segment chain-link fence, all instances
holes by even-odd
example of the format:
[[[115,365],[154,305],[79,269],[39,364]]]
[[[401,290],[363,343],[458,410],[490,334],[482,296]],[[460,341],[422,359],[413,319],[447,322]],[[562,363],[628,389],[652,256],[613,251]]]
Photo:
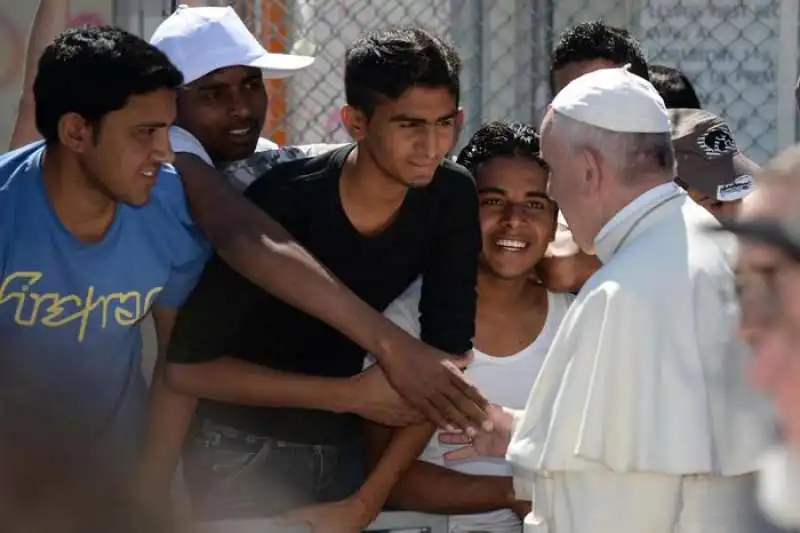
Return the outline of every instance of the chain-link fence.
[[[796,0],[294,0],[236,0],[233,4],[259,39],[271,50],[317,55],[315,66],[287,80],[270,82],[269,134],[279,143],[335,142],[347,139],[339,124],[338,111],[343,102],[343,58],[346,47],[362,32],[397,24],[418,24],[447,37],[456,45],[463,58],[462,99],[467,118],[465,132],[473,131],[486,119],[514,119],[537,123],[550,98],[548,82],[549,55],[562,30],[581,21],[602,18],[614,25],[627,27],[643,43],[649,62],[676,66],[686,73],[695,86],[705,107],[729,119],[741,149],[760,162],[774,154],[779,145],[794,141],[794,107],[781,94],[778,71],[789,71],[792,78],[797,69],[797,21]],[[787,25],[785,16],[794,17]]]

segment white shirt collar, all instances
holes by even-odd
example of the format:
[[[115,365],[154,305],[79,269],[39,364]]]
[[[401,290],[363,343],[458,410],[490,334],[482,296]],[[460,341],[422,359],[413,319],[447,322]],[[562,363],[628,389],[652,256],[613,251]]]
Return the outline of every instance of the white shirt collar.
[[[649,206],[668,196],[681,191],[673,181],[655,186],[639,195],[614,215],[601,229],[594,240],[596,254],[603,263],[607,262],[624,236],[624,231],[614,231],[617,229],[635,223],[637,213]]]

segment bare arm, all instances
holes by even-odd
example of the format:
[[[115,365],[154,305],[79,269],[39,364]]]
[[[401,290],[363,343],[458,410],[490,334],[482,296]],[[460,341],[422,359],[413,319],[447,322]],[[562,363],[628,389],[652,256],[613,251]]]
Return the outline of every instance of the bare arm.
[[[576,254],[568,256],[546,257],[541,260],[535,269],[535,273],[540,281],[550,290],[554,292],[577,292],[585,283],[602,265],[596,257],[580,252]]]
[[[256,287],[239,275],[216,255],[208,261],[199,280],[178,314],[168,348],[165,378],[170,389],[178,393],[227,403],[257,406],[301,407],[337,411],[345,409],[344,398],[350,397],[347,378],[329,378],[281,372],[243,359],[225,356],[236,352],[244,341],[241,333],[259,304],[261,296]]]
[[[39,138],[35,123],[35,106],[33,92],[33,84],[37,73],[38,61],[45,48],[54,40],[56,36],[67,28],[69,17],[69,0],[40,0],[39,5],[36,10],[27,45],[23,85],[16,118],[9,148],[12,150],[30,143]]]
[[[464,428],[481,424],[485,418],[485,401],[474,387],[467,383],[458,369],[443,352],[430,347],[408,335],[358,298],[294,240],[284,228],[263,211],[229,187],[216,171],[194,155],[182,153],[176,156],[176,165],[182,176],[194,219],[220,256],[235,270],[256,285],[280,299],[329,324],[374,355],[397,390],[415,407],[441,425],[452,423]]]
[[[282,300],[332,325],[378,358],[392,359],[392,344],[400,339],[401,345],[407,335],[358,298],[309,253],[277,222],[227,185],[215,170],[193,155],[179,152],[176,156],[176,166],[181,173],[194,220],[209,240],[216,251],[231,267],[253,283]]]
[[[137,476],[141,481],[143,489],[156,501],[164,497],[169,489],[179,458],[184,439],[197,403],[197,399],[171,390],[166,386],[165,379],[166,353],[171,337],[178,311],[170,308],[154,307],[153,316],[156,331],[158,350],[150,391],[148,415],[141,447]]]
[[[216,256],[209,260],[197,284],[178,314],[166,354],[166,385],[176,393],[240,405],[306,408],[340,412],[351,412],[382,423],[398,425],[420,420],[419,415],[398,398],[378,367],[351,377],[341,378],[314,376],[279,371],[241,358],[229,357],[224,354],[236,354],[247,340],[240,333],[263,297],[256,287],[233,271],[223,260]]]
[[[391,507],[403,510],[441,514],[459,514],[485,512],[505,508],[512,508],[516,503],[513,493],[512,478],[499,476],[482,476],[465,474],[416,459],[402,475],[394,486],[386,501]],[[367,451],[368,461],[372,464],[376,463],[390,444],[391,429],[370,423],[367,429]]]
[[[396,430],[367,423],[371,427],[368,431],[382,432],[386,444],[379,456],[369,457],[369,474],[365,482],[356,493],[356,498],[364,504],[368,512],[369,523],[378,515],[392,492],[394,487],[420,454],[436,429],[434,425],[428,422],[420,424],[415,424]]]
[[[415,424],[395,430],[391,428],[365,421],[365,433],[367,444],[367,459],[369,474],[366,481],[356,493],[356,499],[363,503],[370,521],[374,519],[397,489],[398,483],[402,484],[401,491],[409,490],[408,485],[402,483],[409,471],[417,463],[417,459],[435,432],[437,427],[430,423]],[[496,488],[499,495],[497,500],[502,502],[496,508],[505,507],[513,493],[511,478],[507,478],[505,484],[499,485],[493,479],[491,487],[487,484],[482,489]],[[390,387],[387,381],[385,387]],[[472,490],[477,490],[473,484]],[[422,485],[426,484],[423,478]],[[426,487],[426,492],[431,487]]]
[[[596,256],[587,254],[579,249],[565,221],[559,221],[554,240],[550,244],[544,256],[535,267],[535,277],[553,292],[577,292],[583,285],[602,265]]]
[[[337,412],[349,412],[352,408],[349,378],[329,378],[281,372],[267,367],[231,357],[223,357],[208,362],[183,364],[170,362],[167,367],[167,381],[171,388],[182,393],[227,403],[256,406],[272,406],[316,409]]]

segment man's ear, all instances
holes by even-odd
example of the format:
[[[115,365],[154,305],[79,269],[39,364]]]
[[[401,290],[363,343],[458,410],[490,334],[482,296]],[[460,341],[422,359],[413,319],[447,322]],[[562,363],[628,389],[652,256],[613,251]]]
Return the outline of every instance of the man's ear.
[[[346,105],[341,108],[340,116],[341,122],[347,132],[354,141],[359,142],[365,137],[367,131],[368,119],[364,112],[354,107]]]
[[[72,112],[67,112],[59,119],[58,126],[58,131],[59,143],[75,153],[83,153],[94,144],[95,134],[95,127],[90,124],[79,114]]]
[[[591,147],[582,147],[578,155],[584,163],[583,167],[584,171],[580,185],[586,192],[593,195],[597,193],[600,187],[603,176],[603,157],[598,151]]]

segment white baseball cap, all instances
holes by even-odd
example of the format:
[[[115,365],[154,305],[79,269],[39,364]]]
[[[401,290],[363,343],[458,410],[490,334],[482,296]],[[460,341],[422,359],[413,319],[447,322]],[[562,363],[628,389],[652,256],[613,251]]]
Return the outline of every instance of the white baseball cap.
[[[670,120],[663,99],[650,82],[629,71],[627,64],[625,67],[600,69],[586,74],[574,80],[558,93],[551,105],[554,111],[583,123],[615,132],[626,133],[670,133]]]
[[[248,66],[260,68],[266,78],[278,79],[287,77],[311,65],[315,58],[309,56],[269,53],[253,36],[232,7],[190,7],[181,4],[175,12],[160,24],[150,39],[150,43],[162,51],[183,74],[185,85],[217,69],[234,66]]]

